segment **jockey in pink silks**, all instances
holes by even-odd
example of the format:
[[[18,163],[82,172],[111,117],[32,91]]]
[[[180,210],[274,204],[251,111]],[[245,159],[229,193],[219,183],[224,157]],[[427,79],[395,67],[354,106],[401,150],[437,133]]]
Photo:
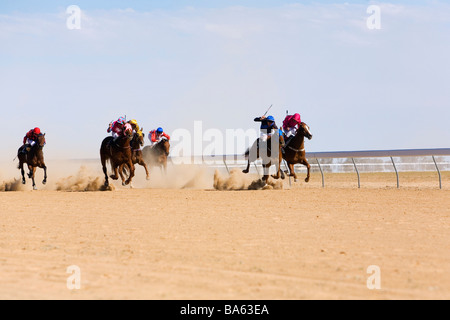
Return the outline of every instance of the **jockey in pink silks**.
[[[296,113],[293,115],[287,115],[283,122],[283,130],[285,134],[287,140],[286,141],[286,145],[287,145],[295,134],[299,127],[301,123],[301,118],[300,114]]]
[[[118,121],[112,122],[111,122],[108,128],[107,132],[112,134],[115,140],[120,137],[124,136],[127,131],[131,131],[132,133],[132,126],[128,123],[126,123],[125,119],[122,117],[117,120]]]

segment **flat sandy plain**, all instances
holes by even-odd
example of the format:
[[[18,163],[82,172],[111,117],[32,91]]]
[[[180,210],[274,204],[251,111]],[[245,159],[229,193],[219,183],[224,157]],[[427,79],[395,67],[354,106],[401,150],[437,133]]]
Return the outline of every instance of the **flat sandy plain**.
[[[313,174],[309,184],[301,180],[291,186],[285,179],[283,189],[218,191],[213,188],[213,174],[201,172],[201,180],[207,184],[164,185],[139,182],[133,190],[117,186],[113,192],[83,192],[79,189],[64,187],[59,192],[52,183],[43,190],[31,191],[28,183],[26,191],[0,192],[0,299],[248,299],[252,300],[351,299],[450,299],[450,173],[443,172],[443,189],[439,190],[437,173],[400,173],[401,188],[397,190],[395,173],[363,174],[361,178],[362,188],[358,190],[356,174],[326,174],[326,187],[322,188],[320,174]],[[70,290],[67,285],[70,265],[80,269],[80,289]],[[369,266],[379,266],[380,289],[368,289]],[[138,168],[138,175],[143,176],[143,171]],[[200,174],[191,170],[196,178]],[[169,174],[168,179],[176,179]]]

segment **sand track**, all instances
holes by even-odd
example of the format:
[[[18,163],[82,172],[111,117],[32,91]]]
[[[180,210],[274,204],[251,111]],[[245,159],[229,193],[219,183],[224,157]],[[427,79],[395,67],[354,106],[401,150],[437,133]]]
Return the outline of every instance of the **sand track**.
[[[366,188],[356,189],[354,175],[328,175],[329,186],[322,190],[320,176],[314,174],[310,185],[300,182],[290,189],[285,180],[285,190],[223,191],[199,189],[117,189],[111,192],[82,192],[40,191],[0,192],[0,299],[291,299],[450,299],[450,190],[437,190],[435,176],[431,174],[403,174],[403,183],[419,182],[419,187],[409,186],[397,190],[384,175],[373,175],[365,181]],[[381,271],[381,290],[369,290],[366,285],[369,265],[378,265]],[[80,266],[81,290],[67,290],[67,266]]]

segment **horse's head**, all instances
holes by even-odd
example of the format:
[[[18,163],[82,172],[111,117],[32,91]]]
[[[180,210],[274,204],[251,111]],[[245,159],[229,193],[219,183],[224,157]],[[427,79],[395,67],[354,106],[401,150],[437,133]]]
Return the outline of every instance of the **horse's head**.
[[[37,138],[37,145],[41,148],[43,148],[44,147],[46,143],[45,134],[39,134]]]
[[[133,137],[133,131],[132,126],[128,123],[127,122],[124,126],[123,131],[124,132],[124,136],[128,138],[131,141]]]
[[[143,128],[137,132],[137,136],[138,136],[137,138],[140,145],[143,146],[144,146],[145,137],[144,136],[143,132]]]
[[[144,144],[144,136],[143,132],[139,130],[140,131],[135,132],[133,139],[134,139],[135,143],[140,145],[142,147]]]
[[[169,155],[170,147],[170,141],[165,138],[163,138],[158,144],[161,149],[166,155],[167,156]]]
[[[304,136],[310,140],[312,139],[312,134],[309,127],[306,123],[302,122],[303,123],[300,123],[298,131],[300,133]]]

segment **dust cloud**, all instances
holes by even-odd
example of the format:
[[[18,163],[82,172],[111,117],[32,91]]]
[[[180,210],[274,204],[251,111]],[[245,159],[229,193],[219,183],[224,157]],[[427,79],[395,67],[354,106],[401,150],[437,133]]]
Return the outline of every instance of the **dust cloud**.
[[[230,190],[242,190],[279,189],[283,189],[283,183],[280,181],[273,181],[270,177],[267,185],[260,179],[255,179],[250,175],[243,174],[241,170],[237,169],[230,170],[229,176],[225,176],[221,174],[218,170],[215,171],[214,178],[214,188],[221,191]]]

